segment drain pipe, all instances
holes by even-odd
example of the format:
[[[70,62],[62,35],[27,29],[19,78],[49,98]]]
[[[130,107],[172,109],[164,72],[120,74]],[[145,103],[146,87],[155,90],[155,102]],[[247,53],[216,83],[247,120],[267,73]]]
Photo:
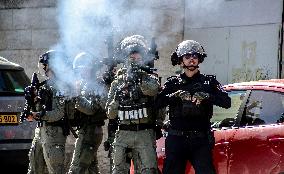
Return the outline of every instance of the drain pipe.
[[[186,14],[185,15],[186,11],[186,7],[187,3],[186,5],[186,0],[184,0],[183,3],[183,8],[184,6],[183,11],[183,23],[182,30],[183,28],[182,35],[182,41],[185,40],[185,26],[186,18],[185,20]]]
[[[278,78],[283,78],[283,73],[282,75],[283,71],[282,69],[283,67],[283,48],[284,50],[283,45],[283,33],[284,17],[284,3],[282,0],[282,22],[281,27],[279,33],[279,42],[280,40],[279,47],[279,56],[278,54],[279,60],[279,74]]]

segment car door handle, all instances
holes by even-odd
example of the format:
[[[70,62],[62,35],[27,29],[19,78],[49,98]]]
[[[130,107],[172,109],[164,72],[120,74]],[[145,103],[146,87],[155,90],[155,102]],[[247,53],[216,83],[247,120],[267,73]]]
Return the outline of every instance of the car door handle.
[[[220,143],[215,143],[215,147],[214,147],[220,154],[225,155],[226,154],[226,150],[229,144],[229,142],[218,142]]]
[[[273,143],[274,142],[284,141],[284,138],[280,137],[278,138],[269,138],[268,141]]]
[[[223,148],[229,145],[229,142],[218,142],[220,143],[215,143],[215,147],[218,147]]]

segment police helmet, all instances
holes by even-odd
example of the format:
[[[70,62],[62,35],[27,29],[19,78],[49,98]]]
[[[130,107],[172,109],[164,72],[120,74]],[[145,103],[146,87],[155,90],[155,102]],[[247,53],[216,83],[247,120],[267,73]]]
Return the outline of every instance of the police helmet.
[[[90,67],[90,68],[95,64],[94,57],[92,55],[85,52],[83,52],[79,53],[74,59],[73,64],[73,69],[78,69]]]
[[[38,66],[39,70],[39,73],[43,75],[45,74],[46,76],[46,72],[51,69],[54,71],[59,72],[60,72],[59,69],[62,70],[66,70],[69,64],[68,59],[65,53],[61,51],[51,50],[50,50],[39,56]]]
[[[120,43],[120,47],[121,53],[122,53],[124,57],[126,57],[131,54],[134,53],[140,53],[142,56],[146,55],[147,51],[147,45],[146,41],[143,36],[139,35],[133,35],[128,37],[127,37],[123,39]]]
[[[199,43],[193,40],[186,40],[182,42],[177,46],[177,47],[175,51],[172,53],[171,58],[172,64],[173,66],[177,65],[181,65],[180,64],[182,60],[182,56],[186,55],[187,54],[197,54],[200,63],[202,63],[203,62],[205,57],[207,57],[207,56],[204,49],[203,48]]]
[[[40,55],[39,59],[39,63],[48,65],[49,64],[51,59],[55,59],[56,57],[60,57],[62,59],[67,60],[67,58],[66,54],[60,51],[52,50],[50,50],[44,53],[45,54]]]

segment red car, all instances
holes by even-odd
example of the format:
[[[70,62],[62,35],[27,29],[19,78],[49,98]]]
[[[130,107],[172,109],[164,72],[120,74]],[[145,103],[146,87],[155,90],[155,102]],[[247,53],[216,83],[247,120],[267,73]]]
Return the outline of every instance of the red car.
[[[225,109],[218,107],[214,107],[214,114],[211,120],[215,138],[214,159],[214,163],[217,173],[224,174],[278,174],[284,172],[284,87],[284,80],[276,79],[271,80],[265,80],[230,84],[223,87],[228,93],[232,100],[232,107],[229,109]],[[164,157],[165,159],[165,136],[157,141],[158,168],[162,172]],[[186,174],[194,173],[194,169],[188,163]]]

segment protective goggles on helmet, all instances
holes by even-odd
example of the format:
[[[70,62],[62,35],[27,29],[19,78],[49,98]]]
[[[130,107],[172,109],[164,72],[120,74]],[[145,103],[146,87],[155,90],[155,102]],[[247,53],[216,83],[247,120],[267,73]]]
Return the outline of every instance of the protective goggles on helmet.
[[[192,59],[190,58],[196,59],[200,59],[202,56],[198,53],[188,53],[182,56],[183,57],[186,59]]]

